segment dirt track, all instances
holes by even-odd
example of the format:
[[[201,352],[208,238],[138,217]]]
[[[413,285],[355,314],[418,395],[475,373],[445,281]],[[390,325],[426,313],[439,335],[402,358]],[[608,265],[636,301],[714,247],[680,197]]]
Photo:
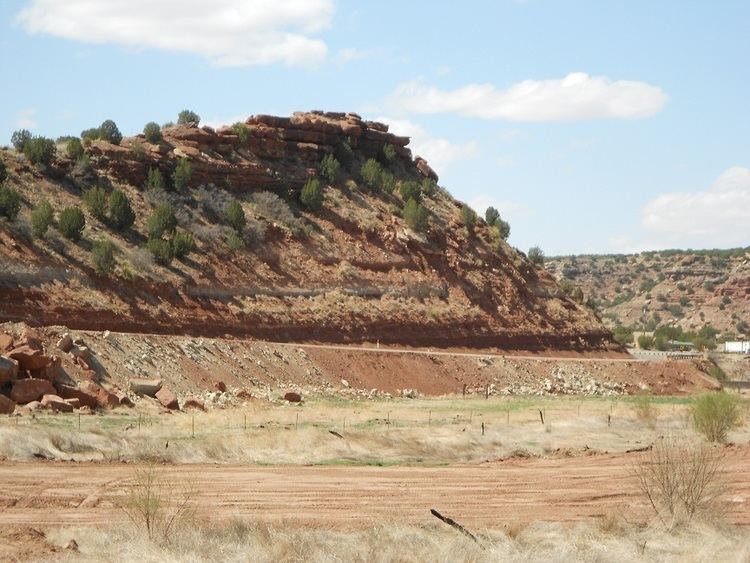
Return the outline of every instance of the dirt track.
[[[477,465],[434,468],[318,467],[274,467],[201,465],[172,466],[164,469],[169,477],[180,482],[192,481],[199,514],[217,518],[236,516],[330,526],[361,527],[384,521],[420,524],[430,520],[429,509],[433,507],[471,526],[499,527],[508,522],[543,520],[565,522],[581,520],[616,511],[635,518],[645,509],[630,478],[630,466],[638,454],[546,459],[521,459]],[[33,463],[0,465],[0,525],[26,524],[40,526],[50,525],[105,524],[123,516],[113,503],[133,474],[133,466],[118,464]],[[729,502],[728,520],[745,525],[750,524],[750,446],[726,449],[726,480]]]

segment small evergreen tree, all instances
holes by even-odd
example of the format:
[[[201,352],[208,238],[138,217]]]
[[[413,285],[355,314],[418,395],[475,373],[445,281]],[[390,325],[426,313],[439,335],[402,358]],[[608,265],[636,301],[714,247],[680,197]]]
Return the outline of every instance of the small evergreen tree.
[[[42,238],[46,233],[49,227],[53,223],[54,214],[52,206],[48,201],[43,200],[34,208],[31,214],[31,221],[32,231],[35,237]]]
[[[241,146],[246,144],[250,137],[250,132],[246,124],[241,122],[236,122],[238,123],[233,124],[231,128],[232,132],[237,136],[238,144]]]
[[[317,179],[309,179],[304,186],[301,192],[300,200],[307,209],[313,212],[318,212],[322,208],[324,199],[323,192],[323,187]]]
[[[172,239],[173,253],[174,257],[180,259],[186,256],[196,248],[195,242],[193,236],[189,233],[177,232]]]
[[[178,119],[177,121],[178,125],[193,125],[197,126],[200,122],[200,116],[194,112],[190,110],[182,110],[178,115]]]
[[[150,190],[165,190],[165,182],[163,176],[161,172],[158,168],[150,168],[148,174],[147,180],[145,185],[145,189]]]
[[[499,236],[504,240],[508,239],[510,232],[510,227],[509,223],[505,221],[501,218],[498,218],[493,227],[497,231]]]
[[[392,162],[396,157],[396,151],[394,146],[390,143],[386,143],[383,148],[382,152],[386,162]]]
[[[424,196],[430,197],[435,193],[437,186],[436,182],[431,178],[424,178],[421,183],[421,189]]]
[[[103,188],[99,187],[93,187],[83,192],[83,200],[93,217],[94,217],[100,221],[104,221],[106,217],[107,207],[107,195]]]
[[[147,223],[147,230],[149,238],[154,239],[160,239],[165,233],[170,234],[174,232],[177,226],[177,221],[173,207],[167,203],[162,203],[155,208]]]
[[[413,199],[409,199],[405,205],[403,211],[403,217],[408,226],[413,230],[419,232],[425,231],[428,225],[428,213],[422,204]]]
[[[66,153],[69,159],[76,161],[84,155],[84,149],[80,139],[75,136],[67,141],[66,146]]]
[[[150,238],[147,243],[147,247],[153,256],[156,262],[167,267],[171,263],[174,257],[174,249],[171,241],[160,238]]]
[[[111,120],[105,120],[98,129],[98,138],[109,142],[115,145],[119,145],[123,137],[115,122]]]
[[[529,260],[536,266],[543,266],[545,257],[544,253],[539,246],[534,246],[529,249],[528,256]]]
[[[129,228],[134,224],[135,218],[135,213],[132,208],[130,201],[122,190],[116,189],[110,194],[108,202],[109,221],[112,227],[118,231],[123,231]]]
[[[237,234],[241,235],[243,232],[247,223],[247,219],[242,205],[238,201],[234,200],[228,204],[225,210],[225,218],[227,222]]]
[[[500,217],[499,213],[496,208],[491,206],[486,209],[485,213],[485,217],[486,223],[490,226],[494,226]]]
[[[99,128],[91,128],[85,130],[81,132],[81,138],[84,145],[86,146],[90,145],[92,141],[100,139],[100,132]]]
[[[101,275],[107,275],[113,270],[116,263],[115,256],[115,250],[116,248],[113,242],[107,239],[95,241],[92,250],[92,260],[97,271]]]
[[[143,133],[145,138],[148,142],[153,144],[157,144],[161,142],[163,138],[161,131],[161,127],[157,123],[153,122],[149,122],[144,126]]]
[[[365,184],[372,189],[379,188],[382,174],[382,168],[378,161],[371,158],[366,161],[362,166],[361,173],[362,178]]]
[[[476,225],[477,219],[477,214],[469,205],[463,204],[460,211],[460,219],[461,223],[466,229],[469,234],[473,233]]]
[[[15,219],[19,212],[21,207],[21,197],[18,191],[7,186],[0,186],[0,216],[12,221]]]
[[[329,184],[333,184],[336,180],[342,167],[336,157],[330,154],[326,154],[321,161],[319,168],[320,172],[323,177]]]
[[[400,184],[399,188],[399,192],[404,202],[408,202],[410,199],[414,199],[416,201],[420,201],[422,194],[421,187],[419,183],[415,181],[405,181]]]
[[[393,192],[396,186],[396,179],[393,173],[387,170],[382,170],[380,177],[380,189],[385,192],[389,193]]]
[[[178,191],[183,191],[188,187],[192,176],[192,166],[189,159],[183,157],[179,160],[175,169],[172,175],[173,186]]]
[[[77,207],[66,207],[60,214],[58,221],[58,229],[63,236],[75,242],[81,239],[85,225],[85,218],[83,212]]]
[[[20,152],[24,152],[26,144],[31,140],[32,134],[28,130],[22,129],[23,130],[18,130],[13,133],[11,138],[11,142],[16,151]]]
[[[53,159],[56,153],[56,146],[54,140],[43,137],[33,137],[25,143],[23,151],[25,156],[32,164],[44,166],[49,165]]]

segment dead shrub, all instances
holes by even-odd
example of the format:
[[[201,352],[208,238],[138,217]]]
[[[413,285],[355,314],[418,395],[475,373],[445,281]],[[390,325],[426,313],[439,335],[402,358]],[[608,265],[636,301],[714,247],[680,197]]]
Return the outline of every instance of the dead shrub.
[[[719,482],[719,475],[723,460],[719,450],[705,445],[678,445],[670,440],[659,440],[634,468],[634,474],[641,492],[646,498],[660,521],[670,530],[699,516],[709,516],[716,513],[720,507],[719,498],[723,490]]]
[[[658,411],[654,404],[651,396],[646,394],[636,396],[633,403],[633,410],[637,419],[647,425],[651,429],[655,429],[658,417]]]

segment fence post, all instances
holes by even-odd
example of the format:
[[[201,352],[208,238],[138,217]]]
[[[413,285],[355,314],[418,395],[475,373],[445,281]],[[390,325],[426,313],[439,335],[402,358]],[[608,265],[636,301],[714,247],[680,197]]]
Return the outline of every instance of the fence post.
[[[192,417],[192,430],[191,437],[194,438],[195,436],[195,415],[193,412]]]

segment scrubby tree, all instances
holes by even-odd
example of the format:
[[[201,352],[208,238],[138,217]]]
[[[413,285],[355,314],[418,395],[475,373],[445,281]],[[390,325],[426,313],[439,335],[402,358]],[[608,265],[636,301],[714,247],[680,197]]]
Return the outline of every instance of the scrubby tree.
[[[340,172],[341,166],[336,157],[330,154],[326,154],[321,161],[319,168],[320,172],[323,177],[329,184],[333,184],[336,180]]]
[[[541,266],[544,264],[545,256],[543,250],[538,246],[534,246],[529,249],[528,254],[528,258],[533,264],[537,266]]]
[[[32,231],[35,237],[42,238],[46,233],[54,218],[54,212],[51,204],[47,200],[43,200],[33,208],[31,215],[31,221]]]
[[[105,221],[107,210],[107,195],[103,188],[99,187],[91,187],[83,193],[83,200],[92,216],[101,221]]]
[[[145,138],[149,143],[156,144],[160,143],[162,139],[161,127],[157,123],[153,122],[149,122],[144,126],[143,133]]]
[[[106,275],[112,271],[116,263],[115,256],[115,245],[111,240],[105,239],[94,242],[92,249],[92,261],[97,271],[101,275]]]
[[[184,158],[180,158],[172,175],[172,180],[174,188],[178,191],[182,191],[188,187],[192,176],[192,166],[189,159],[182,157]]]
[[[21,129],[23,130],[18,130],[13,133],[11,138],[11,142],[16,151],[20,152],[24,152],[25,147],[28,142],[32,139],[32,135],[27,129]]]
[[[32,164],[45,166],[50,164],[56,153],[56,147],[55,142],[51,139],[39,136],[30,138],[25,144],[23,151],[25,156]]]
[[[396,157],[396,151],[394,146],[390,143],[386,143],[383,148],[382,151],[383,156],[386,162],[392,162]]]
[[[190,253],[195,250],[196,246],[193,236],[189,233],[179,232],[174,235],[172,240],[173,252],[174,257],[180,259],[186,256]]]
[[[415,231],[422,232],[427,229],[428,221],[428,213],[424,206],[414,199],[409,199],[405,205],[403,211],[403,217],[408,226]]]
[[[385,192],[392,193],[396,187],[396,179],[395,175],[391,172],[387,170],[382,170],[380,177],[380,189]]]
[[[366,185],[372,189],[376,189],[380,187],[382,172],[382,168],[377,160],[370,158],[362,165],[361,172],[362,179]]]
[[[405,181],[400,183],[399,192],[403,200],[403,201],[407,202],[411,199],[413,199],[420,202],[422,195],[421,185],[415,181]]]
[[[165,233],[170,234],[174,232],[177,226],[177,221],[173,207],[167,203],[162,203],[155,208],[147,223],[147,230],[149,238],[154,239],[161,238]]]
[[[108,201],[109,220],[112,227],[116,230],[123,231],[129,228],[134,224],[135,218],[135,213],[132,208],[130,201],[126,195],[120,189],[115,189],[110,195]]]
[[[76,161],[84,155],[84,149],[82,144],[79,138],[74,137],[67,140],[66,145],[66,153],[69,159]]]
[[[497,232],[500,237],[504,240],[508,239],[510,232],[510,227],[509,223],[500,218],[499,217],[493,227]]]
[[[461,223],[466,229],[469,234],[473,233],[476,225],[477,219],[477,214],[469,205],[463,204],[460,210],[460,219]]]
[[[421,183],[421,189],[423,196],[431,197],[435,193],[437,186],[436,182],[431,178],[424,178]]]
[[[490,226],[494,226],[499,219],[500,219],[500,215],[496,208],[491,206],[486,209],[485,213],[485,217],[486,223]]]
[[[150,190],[165,190],[165,183],[164,178],[161,172],[158,168],[150,168],[148,174],[147,180],[145,185],[145,189]]]
[[[0,161],[0,186],[4,183],[8,176],[6,165],[5,166],[4,162]]]
[[[12,221],[16,218],[20,210],[21,204],[21,197],[18,191],[8,186],[0,186],[0,216]]]
[[[109,142],[116,145],[119,145],[123,137],[115,122],[111,120],[105,120],[98,129],[99,133],[98,138]]]
[[[231,129],[233,133],[237,136],[238,144],[242,146],[246,144],[250,137],[250,132],[246,124],[241,122],[237,122],[232,125]]]
[[[84,145],[88,146],[91,142],[100,138],[100,128],[91,128],[81,131],[81,138]]]
[[[247,219],[242,205],[238,201],[234,200],[227,205],[225,212],[225,217],[226,221],[229,225],[236,233],[241,235],[243,232],[247,223]]]
[[[81,239],[85,225],[85,218],[83,212],[77,207],[66,207],[60,214],[57,225],[59,231],[64,237],[75,242]]]
[[[171,263],[174,257],[174,251],[172,241],[160,238],[150,238],[147,243],[147,247],[153,256],[156,262],[162,265],[167,266]]]
[[[322,208],[324,199],[323,192],[323,185],[316,179],[309,179],[303,187],[300,197],[300,200],[307,209],[313,212],[317,212]]]
[[[178,115],[178,119],[177,121],[178,125],[193,125],[197,126],[200,122],[200,116],[196,113],[190,110],[182,110]]]

